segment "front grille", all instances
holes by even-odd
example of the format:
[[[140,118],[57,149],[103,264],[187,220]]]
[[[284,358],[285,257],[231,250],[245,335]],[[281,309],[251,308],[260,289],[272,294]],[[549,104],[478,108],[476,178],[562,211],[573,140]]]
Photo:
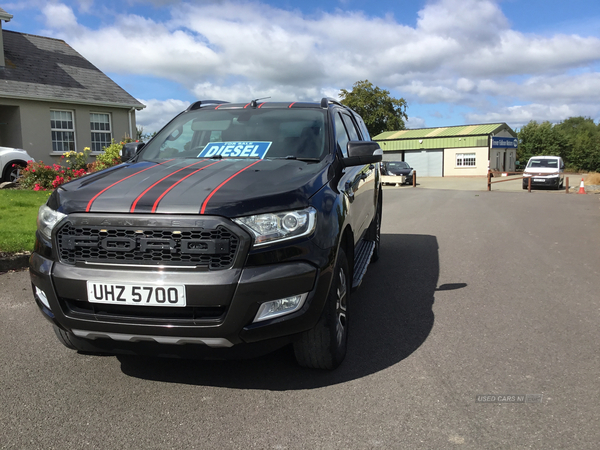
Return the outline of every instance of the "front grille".
[[[61,262],[73,265],[78,262],[150,265],[201,266],[213,270],[225,269],[232,266],[240,243],[239,238],[225,226],[219,225],[212,229],[165,228],[89,225],[76,225],[67,221],[57,232],[56,237],[58,253]]]

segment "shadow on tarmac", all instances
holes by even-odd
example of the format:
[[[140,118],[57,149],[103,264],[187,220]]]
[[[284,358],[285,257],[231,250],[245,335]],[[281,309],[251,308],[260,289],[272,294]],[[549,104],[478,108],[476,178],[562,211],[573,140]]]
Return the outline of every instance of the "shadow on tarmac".
[[[285,390],[312,389],[358,379],[383,370],[400,362],[417,350],[427,338],[434,325],[434,315],[432,309],[435,291],[461,288],[467,284],[459,283],[437,287],[439,272],[438,244],[435,236],[425,235],[403,235],[381,234],[381,255],[379,261],[371,265],[360,288],[352,293],[350,307],[349,349],[344,363],[335,371],[323,371],[301,368],[295,362],[291,345],[268,355],[254,359],[239,361],[190,360],[124,356],[118,356],[123,373],[130,376],[157,381],[245,389]]]

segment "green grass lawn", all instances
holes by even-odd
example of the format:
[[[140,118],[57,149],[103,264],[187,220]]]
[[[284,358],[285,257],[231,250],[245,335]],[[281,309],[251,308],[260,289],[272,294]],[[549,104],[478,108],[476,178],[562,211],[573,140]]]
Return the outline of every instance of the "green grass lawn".
[[[0,252],[9,253],[13,253],[33,250],[35,240],[36,220],[39,207],[45,203],[51,192],[46,191],[10,190],[0,190]]]

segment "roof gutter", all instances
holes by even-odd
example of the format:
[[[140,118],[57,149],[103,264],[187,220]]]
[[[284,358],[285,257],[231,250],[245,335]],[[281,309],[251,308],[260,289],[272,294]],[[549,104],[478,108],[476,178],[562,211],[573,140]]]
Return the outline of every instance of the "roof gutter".
[[[22,100],[50,102],[55,103],[65,103],[89,105],[124,108],[131,108],[137,110],[142,110],[147,106],[140,103],[135,104],[129,103],[104,102],[92,100],[84,100],[65,98],[43,98],[11,94],[0,91],[1,98],[8,98]]]

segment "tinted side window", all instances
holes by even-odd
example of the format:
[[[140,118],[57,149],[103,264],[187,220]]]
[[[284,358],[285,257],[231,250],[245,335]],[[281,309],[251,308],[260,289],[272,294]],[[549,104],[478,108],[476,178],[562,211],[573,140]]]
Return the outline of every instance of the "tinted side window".
[[[371,141],[371,138],[369,132],[363,119],[359,116],[355,117],[362,135],[363,140],[367,141]]]
[[[351,117],[347,114],[342,114],[342,117],[350,138],[350,140],[355,141],[360,140],[360,135],[356,128],[356,126],[354,122]]]
[[[344,157],[348,157],[347,148],[347,144],[349,140],[344,124],[341,117],[339,113],[335,113],[335,118],[336,140],[341,150]]]

